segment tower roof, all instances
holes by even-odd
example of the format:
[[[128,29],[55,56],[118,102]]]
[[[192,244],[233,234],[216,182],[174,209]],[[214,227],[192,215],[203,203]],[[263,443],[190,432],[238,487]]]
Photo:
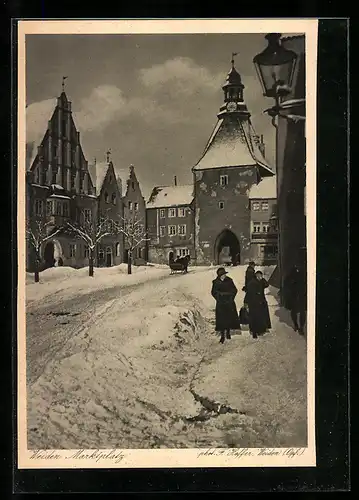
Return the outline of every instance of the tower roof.
[[[224,86],[225,87],[231,85],[238,85],[243,86],[242,80],[240,75],[237,71],[233,65],[226,78],[226,80]]]
[[[224,167],[235,167],[258,166],[262,175],[266,176],[275,174],[270,166],[262,154],[259,147],[257,136],[249,119],[244,120],[240,117],[233,116],[220,118],[208,142],[204,152],[201,158],[193,168],[193,171],[212,169]]]
[[[190,205],[193,200],[193,185],[181,185],[179,186],[158,186],[153,189],[147,204],[147,208],[163,208]]]

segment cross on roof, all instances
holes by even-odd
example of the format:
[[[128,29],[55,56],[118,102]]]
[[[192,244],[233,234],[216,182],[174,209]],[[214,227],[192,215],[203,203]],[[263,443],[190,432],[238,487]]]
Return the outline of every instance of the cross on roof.
[[[110,162],[111,150],[110,148],[106,153],[106,160],[108,164]]]

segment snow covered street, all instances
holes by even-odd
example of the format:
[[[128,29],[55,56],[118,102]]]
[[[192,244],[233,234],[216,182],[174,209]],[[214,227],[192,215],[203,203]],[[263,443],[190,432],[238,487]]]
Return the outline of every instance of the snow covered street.
[[[267,294],[273,327],[272,332],[257,340],[252,339],[247,331],[235,332],[231,340],[222,345],[214,331],[214,301],[209,292],[216,268],[192,267],[187,275],[170,275],[168,266],[146,266],[135,268],[129,277],[125,265],[104,269],[96,269],[94,279],[86,276],[87,269],[53,268],[42,273],[39,284],[31,283],[31,275],[27,279],[27,363],[28,443],[30,449],[151,448],[241,447],[306,447],[306,341],[292,330],[285,312],[280,310],[274,294]],[[238,288],[237,305],[239,310],[242,304],[245,266],[228,269]],[[267,277],[273,269],[264,268]]]

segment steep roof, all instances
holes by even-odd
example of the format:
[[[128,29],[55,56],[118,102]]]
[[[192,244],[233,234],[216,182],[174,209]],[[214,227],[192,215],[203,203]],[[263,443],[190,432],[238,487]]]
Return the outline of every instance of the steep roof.
[[[93,184],[96,188],[96,193],[97,197],[100,193],[106,176],[106,174],[110,165],[108,163],[104,162],[97,162],[95,163],[90,165],[89,163],[88,168]]]
[[[219,119],[210,139],[200,160],[193,168],[194,171],[211,169],[222,167],[236,167],[258,165],[264,175],[273,175],[273,171],[260,151],[257,138],[250,120],[235,116],[225,117]]]
[[[154,188],[150,196],[149,200],[147,204],[147,208],[162,208],[175,206],[188,205],[192,204],[193,198],[193,185],[181,185],[179,186],[158,186]]]
[[[276,180],[276,176],[274,175],[272,176],[263,178],[256,186],[256,184],[251,187],[249,193],[249,199],[276,199],[277,197]]]
[[[46,100],[28,105],[26,109],[26,138],[27,160],[27,169],[29,169],[37,156],[37,148],[43,140],[48,128],[48,122],[52,117],[57,105],[57,98],[51,98]]]

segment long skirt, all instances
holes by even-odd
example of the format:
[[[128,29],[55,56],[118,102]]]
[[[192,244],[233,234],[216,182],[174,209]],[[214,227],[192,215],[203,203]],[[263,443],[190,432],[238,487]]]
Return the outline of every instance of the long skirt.
[[[219,302],[216,303],[216,325],[215,330],[218,332],[222,332],[226,330],[232,330],[241,329],[237,309],[234,300],[227,303],[223,303]]]
[[[267,329],[271,328],[271,324],[270,319],[268,305],[266,301],[261,303],[249,304],[249,327],[250,331],[254,334],[260,335],[265,333]]]

